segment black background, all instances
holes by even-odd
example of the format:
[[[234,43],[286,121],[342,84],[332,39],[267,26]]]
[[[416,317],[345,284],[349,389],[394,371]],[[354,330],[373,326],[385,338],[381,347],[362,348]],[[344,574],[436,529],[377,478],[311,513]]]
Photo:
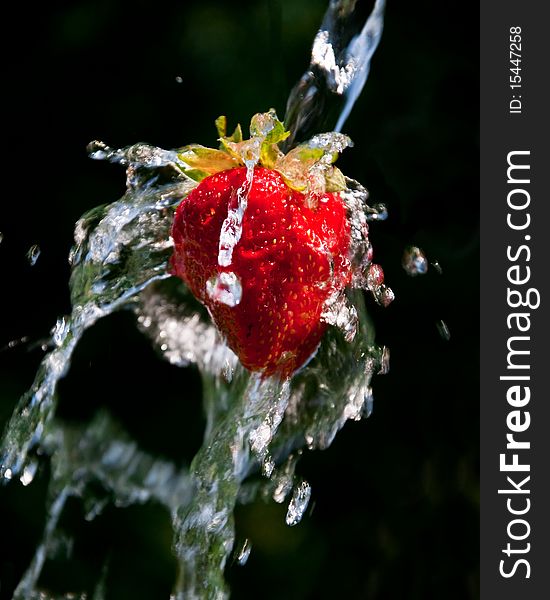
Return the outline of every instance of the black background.
[[[313,485],[312,510],[294,529],[284,525],[284,507],[260,502],[237,511],[237,536],[252,539],[253,552],[245,567],[229,566],[227,574],[235,598],[461,599],[478,597],[479,573],[478,397],[479,369],[478,22],[477,3],[389,2],[383,39],[372,63],[371,77],[344,130],[356,143],[338,162],[343,171],[369,188],[373,201],[387,203],[390,219],[370,228],[376,257],[398,299],[386,310],[369,303],[377,329],[377,340],[391,349],[391,372],[374,381],[375,407],[370,420],[347,424],[328,451],[305,454],[297,470]],[[145,141],[168,149],[192,142],[215,145],[214,119],[221,113],[246,125],[252,114],[275,106],[281,118],[289,90],[307,66],[311,43],[325,10],[325,1],[190,2],[81,1],[44,4],[32,9],[22,3],[3,7],[3,23],[14,35],[3,40],[4,140],[0,259],[1,278],[0,347],[25,335],[33,342],[43,340],[58,316],[69,312],[67,259],[75,220],[88,208],[117,199],[125,188],[122,168],[88,160],[84,147],[95,138],[117,147]],[[161,362],[136,330],[129,314],[111,316],[87,334],[59,391],[63,417],[85,421],[101,406],[107,406],[145,449],[185,464],[201,441],[200,382],[194,369],[180,370]],[[73,561],[46,564],[42,584],[56,592],[88,590],[109,556],[108,598],[168,598],[175,572],[168,514],[153,504],[125,509],[110,508],[92,524],[83,521],[81,507],[75,500],[64,519],[78,540]],[[8,598],[28,563],[43,526],[48,464],[45,460],[34,483],[26,489],[16,482],[0,490],[2,533],[0,540],[0,596]],[[0,353],[0,426],[6,422],[19,396],[30,386],[42,352],[29,343]],[[421,245],[430,260],[442,264],[441,276],[432,268],[426,277],[409,279],[400,266],[404,246]],[[30,267],[24,254],[35,242],[43,250],[35,267]],[[443,318],[452,336],[443,341],[435,325]]]

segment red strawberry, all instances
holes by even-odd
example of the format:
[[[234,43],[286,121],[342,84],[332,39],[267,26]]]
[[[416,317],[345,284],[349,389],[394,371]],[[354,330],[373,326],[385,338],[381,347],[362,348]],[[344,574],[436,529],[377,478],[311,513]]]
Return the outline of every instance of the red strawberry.
[[[277,171],[260,167],[255,168],[242,225],[242,237],[233,250],[231,266],[222,267],[217,263],[220,232],[235,192],[245,184],[246,167],[223,171],[208,177],[183,200],[177,211],[172,231],[175,247],[173,271],[185,281],[195,296],[208,307],[217,326],[245,367],[253,371],[261,371],[268,375],[276,372],[287,375],[299,368],[315,350],[326,328],[320,319],[323,306],[329,294],[344,287],[351,279],[351,269],[348,257],[350,230],[345,207],[338,193],[325,193],[317,199],[317,208],[307,208],[305,195],[290,188]],[[239,303],[232,307],[214,299],[207,293],[207,283],[223,272],[235,274],[240,281],[242,296]]]
[[[221,140],[221,150],[215,150],[199,146],[188,146],[179,152],[180,166],[185,174],[202,182],[182,201],[177,210],[172,230],[175,249],[172,259],[172,272],[183,279],[197,298],[208,308],[218,328],[246,368],[269,375],[276,373],[286,377],[303,365],[316,349],[327,326],[321,317],[326,301],[351,281],[350,230],[346,207],[338,190],[345,189],[345,178],[332,164],[338,153],[351,142],[340,134],[322,134],[284,155],[276,145],[288,135],[274,111],[253,116],[251,124],[251,139],[243,141],[239,126],[231,137],[225,137],[225,117],[216,121]]]

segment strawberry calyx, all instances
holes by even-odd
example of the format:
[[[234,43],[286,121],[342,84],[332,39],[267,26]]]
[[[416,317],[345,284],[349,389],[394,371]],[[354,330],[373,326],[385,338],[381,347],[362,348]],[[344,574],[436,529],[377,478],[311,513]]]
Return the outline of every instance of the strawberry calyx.
[[[319,134],[292,149],[286,155],[279,146],[290,134],[278,118],[274,109],[270,109],[267,113],[258,113],[252,117],[250,125],[250,139],[243,139],[241,125],[237,126],[231,135],[227,136],[227,120],[225,116],[221,116],[216,119],[216,127],[219,135],[220,147],[215,149],[196,144],[186,146],[178,150],[178,165],[185,175],[198,182],[213,174],[234,168],[245,166],[249,169],[260,166],[279,172],[290,189],[304,193],[307,203],[314,207],[318,196],[328,192],[338,192],[346,189],[346,183],[343,173],[333,164],[341,151],[353,145],[351,139],[344,134],[332,132]]]

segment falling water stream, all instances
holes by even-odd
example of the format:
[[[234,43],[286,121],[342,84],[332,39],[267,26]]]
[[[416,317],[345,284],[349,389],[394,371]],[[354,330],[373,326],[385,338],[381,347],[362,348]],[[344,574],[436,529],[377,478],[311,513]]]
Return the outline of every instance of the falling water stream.
[[[372,248],[368,240],[368,223],[385,217],[385,207],[367,205],[368,192],[358,183],[348,179],[344,199],[348,210],[356,259],[351,289],[330,298],[321,317],[331,325],[313,359],[289,380],[259,377],[246,371],[223,341],[204,308],[192,296],[181,281],[167,274],[172,248],[170,233],[175,208],[197,183],[184,175],[177,152],[139,144],[116,151],[97,141],[88,148],[92,157],[120,163],[127,169],[127,191],[119,201],[90,210],[76,223],[70,284],[72,313],[58,320],[51,337],[53,349],[44,357],[30,390],[20,400],[6,430],[0,450],[0,477],[5,483],[17,479],[29,486],[35,475],[40,455],[48,455],[51,465],[46,523],[42,539],[13,597],[22,599],[51,597],[38,587],[42,568],[60,536],[58,523],[69,498],[83,499],[88,520],[97,517],[110,501],[123,507],[153,499],[167,508],[171,516],[178,571],[172,599],[226,598],[229,594],[224,578],[224,566],[235,545],[234,506],[262,493],[287,506],[286,522],[290,527],[301,521],[312,492],[309,483],[296,477],[295,465],[303,449],[326,449],[347,420],[368,416],[372,409],[371,379],[375,373],[387,371],[388,352],[374,344],[374,331],[364,303],[364,290],[369,290],[380,304],[387,305],[394,295],[384,284],[382,270],[372,262]],[[165,359],[176,366],[197,365],[203,380],[203,400],[206,424],[203,444],[188,468],[181,469],[142,450],[105,410],[84,425],[69,424],[56,417],[57,383],[69,371],[74,350],[86,330],[105,317],[123,308],[136,313],[138,325]],[[382,31],[384,2],[378,0],[368,21],[360,23],[355,14],[355,1],[331,1],[314,43],[310,67],[290,95],[284,124],[295,132],[286,149],[317,131],[330,103],[339,106],[336,129],[340,129],[362,87]],[[238,243],[238,227],[246,207],[246,189],[230,222],[228,214],[226,237]],[[215,281],[210,291],[234,299],[231,281]],[[220,241],[220,264],[230,264],[232,245]],[[245,544],[239,553],[238,562],[245,562],[252,549]],[[261,483],[247,479],[256,472],[262,473]],[[342,138],[328,137],[319,143],[333,144]],[[101,580],[93,597],[103,598]]]

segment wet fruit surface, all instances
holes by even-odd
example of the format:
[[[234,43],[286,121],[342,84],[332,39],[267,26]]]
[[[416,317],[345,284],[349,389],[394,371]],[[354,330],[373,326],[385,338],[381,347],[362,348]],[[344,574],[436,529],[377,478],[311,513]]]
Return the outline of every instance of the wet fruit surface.
[[[316,197],[313,208],[306,206],[306,196],[288,187],[279,172],[256,166],[247,198],[247,204],[242,223],[242,235],[233,252],[231,265],[222,267],[218,261],[220,232],[236,194],[246,186],[247,169],[243,167],[221,172],[206,178],[182,202],[177,211],[172,232],[175,248],[172,264],[173,272],[185,281],[195,296],[208,307],[216,324],[244,366],[251,370],[288,375],[301,366],[315,350],[326,328],[320,318],[324,303],[331,292],[344,287],[351,278],[351,267],[348,259],[349,241],[349,226],[344,205],[338,193],[326,193]],[[234,274],[234,289],[228,288],[225,298],[207,292],[212,289],[210,284],[222,273]]]

